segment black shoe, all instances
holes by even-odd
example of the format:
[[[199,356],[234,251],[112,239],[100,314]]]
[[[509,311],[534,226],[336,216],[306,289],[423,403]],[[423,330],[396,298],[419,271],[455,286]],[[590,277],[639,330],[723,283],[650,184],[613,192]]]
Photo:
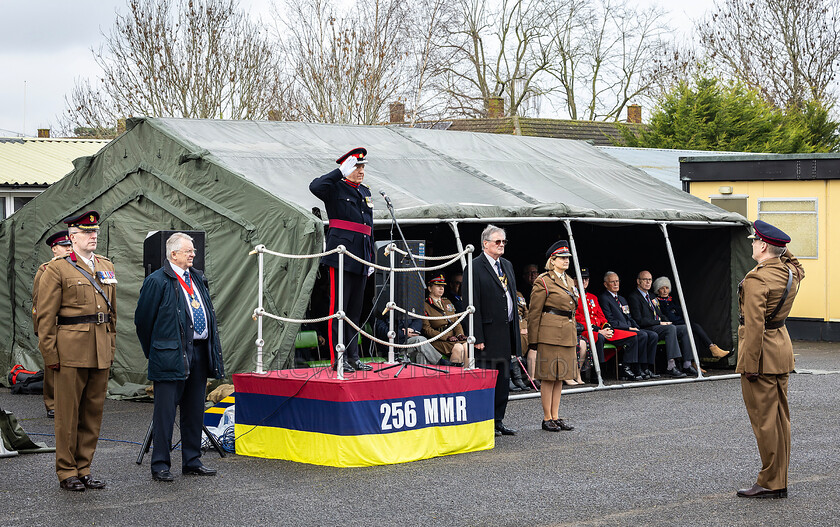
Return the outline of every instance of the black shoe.
[[[458,367],[462,368],[464,367],[464,363],[462,362],[451,362],[450,365],[454,367]]]
[[[675,367],[667,370],[667,372],[671,377],[678,378],[683,378],[687,376],[686,374],[682,372],[679,368],[675,366]]]
[[[737,491],[737,497],[749,498],[770,499],[787,498],[787,488],[775,490],[767,489],[756,484],[755,484],[750,489],[741,489]]]
[[[447,366],[451,366],[455,365],[444,357],[441,357],[437,363],[436,364],[436,365]]]
[[[542,429],[546,431],[555,432],[559,432],[561,428],[559,428],[554,420],[543,420],[542,423]]]
[[[511,379],[509,382],[509,391],[512,392],[517,392],[522,391],[522,388],[521,388],[514,384],[513,380]]]
[[[153,480],[157,481],[166,482],[172,482],[176,479],[174,477],[168,469],[166,469],[156,472],[152,472],[152,476]]]
[[[683,368],[683,372],[691,376],[697,376],[698,374],[697,370],[690,365],[687,367]]]
[[[496,431],[502,435],[506,435],[513,436],[517,434],[517,430],[508,427],[503,424],[502,421],[497,421],[495,424]]]
[[[557,419],[553,421],[558,428],[559,429],[565,431],[570,431],[575,429],[575,427],[566,423],[565,423],[563,419]]]
[[[641,379],[646,380],[650,379],[650,375],[648,374],[648,370],[640,370],[639,375],[643,378]]]
[[[661,375],[654,373],[652,368],[648,368],[646,369],[645,370],[645,374],[651,379],[657,379],[661,377]]]
[[[345,374],[348,373],[354,373],[356,370],[347,361],[343,361],[343,371]],[[335,363],[331,366],[334,371],[337,369],[337,365]]]
[[[619,376],[620,380],[625,381],[629,380],[638,381],[642,380],[642,377],[640,375],[636,375],[626,364],[619,371]]]
[[[77,476],[72,476],[60,481],[60,488],[64,490],[77,491],[85,491],[86,487],[79,479]]]
[[[494,432],[496,438],[502,436],[502,433],[497,427]]]
[[[352,365],[355,370],[360,371],[372,371],[373,367],[367,364],[362,362],[361,360],[358,360]]]
[[[55,413],[54,409],[49,409],[45,411],[48,418],[53,418],[55,417]]]
[[[187,475],[210,476],[215,476],[217,472],[215,469],[211,469],[202,465],[197,467],[184,467],[182,470],[182,474]]]
[[[86,488],[91,489],[102,489],[106,487],[106,483],[100,480],[95,479],[91,475],[79,476],[79,480]]]

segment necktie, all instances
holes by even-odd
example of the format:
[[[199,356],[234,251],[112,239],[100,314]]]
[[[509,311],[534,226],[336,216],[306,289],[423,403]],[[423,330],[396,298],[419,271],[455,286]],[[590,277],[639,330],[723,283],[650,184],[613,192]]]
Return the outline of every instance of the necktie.
[[[656,322],[657,321],[659,321],[659,316],[656,308],[652,302],[648,294],[645,294],[645,297],[654,314]]]
[[[191,301],[190,306],[192,311],[194,326],[194,331],[198,336],[205,332],[206,325],[205,315],[201,305],[197,300],[198,293],[193,287],[193,292],[191,295]],[[184,276],[185,281],[188,286],[191,286],[190,276],[188,271],[185,271]]]
[[[501,268],[500,263],[499,261],[496,261],[496,267],[499,278],[504,276],[504,274]]]

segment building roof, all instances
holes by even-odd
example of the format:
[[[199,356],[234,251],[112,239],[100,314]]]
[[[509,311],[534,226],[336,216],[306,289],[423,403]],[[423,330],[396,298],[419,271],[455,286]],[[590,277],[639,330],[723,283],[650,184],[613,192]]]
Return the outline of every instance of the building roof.
[[[444,123],[437,124],[435,128],[445,127],[447,130],[531,136],[589,141],[593,144],[606,146],[625,143],[620,131],[620,126],[627,126],[631,128],[640,127],[645,125],[624,123],[577,120],[567,120],[540,118],[515,117],[489,118],[454,120],[444,122],[449,126],[439,126]],[[520,133],[516,134],[517,120]]]
[[[682,181],[740,181],[825,180],[840,179],[840,153],[780,154],[743,155],[728,157],[720,156],[715,153],[712,155],[694,156],[682,158],[680,172]]]
[[[712,152],[696,150],[661,149],[621,147],[608,146],[598,146],[599,150],[624,163],[644,171],[649,175],[676,188],[682,188],[680,177],[680,159],[710,159],[704,156],[714,156],[715,159],[728,161],[738,159],[754,159],[764,154],[755,154],[736,152]]]
[[[55,138],[0,138],[0,186],[40,186],[52,184],[74,169],[73,159],[93,155],[110,141],[97,139]]]

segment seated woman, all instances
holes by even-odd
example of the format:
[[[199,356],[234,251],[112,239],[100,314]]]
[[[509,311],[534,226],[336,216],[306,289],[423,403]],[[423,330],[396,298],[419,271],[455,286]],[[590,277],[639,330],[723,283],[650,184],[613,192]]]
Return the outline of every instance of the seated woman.
[[[423,320],[422,335],[430,339],[449,329],[458,317],[452,303],[443,296],[446,282],[442,274],[428,280],[428,290],[429,294],[424,305],[425,316],[443,316],[452,315],[450,320]],[[449,356],[449,360],[456,365],[462,365],[466,357],[466,337],[460,324],[458,324],[442,338],[431,342],[432,346],[444,356]]]
[[[676,325],[685,325],[686,322],[679,302],[673,299],[670,294],[671,290],[671,283],[669,278],[663,276],[658,278],[653,282],[652,289],[657,296],[660,308],[663,314],[669,321]],[[692,329],[697,341],[698,353],[703,350],[708,349],[713,357],[718,358],[722,358],[728,356],[730,351],[723,350],[711,341],[707,334],[700,325],[696,323],[692,323]]]

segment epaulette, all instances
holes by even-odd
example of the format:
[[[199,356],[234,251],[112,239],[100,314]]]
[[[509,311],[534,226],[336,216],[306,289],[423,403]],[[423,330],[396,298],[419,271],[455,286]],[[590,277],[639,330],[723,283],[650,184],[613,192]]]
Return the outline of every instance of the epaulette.
[[[364,186],[366,188],[370,189],[370,187],[362,182],[363,183],[359,183],[360,186]]]
[[[110,259],[104,256],[94,253],[94,257],[102,260],[110,262]]]

